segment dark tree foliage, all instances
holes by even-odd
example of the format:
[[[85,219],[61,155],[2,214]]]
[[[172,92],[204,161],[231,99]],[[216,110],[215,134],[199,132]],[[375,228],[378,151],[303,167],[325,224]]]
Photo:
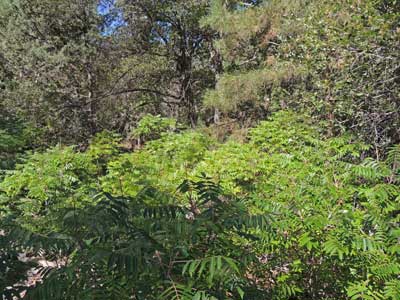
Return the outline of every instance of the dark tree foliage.
[[[8,1],[3,2],[0,11],[2,24],[0,31],[3,38],[1,64],[5,79],[1,81],[7,105],[13,106],[15,112],[34,122],[35,126],[42,127],[51,135],[54,141],[70,142],[75,141],[81,142],[100,130],[106,129],[127,130],[137,119],[136,114],[147,109],[152,112],[167,114],[178,118],[194,127],[198,121],[203,88],[212,86],[214,75],[209,60],[209,52],[212,47],[212,31],[200,27],[199,20],[207,14],[208,1],[123,1],[108,4],[109,9],[100,14],[98,1]]]
[[[39,275],[45,282],[25,291],[25,299],[106,299],[117,296],[121,299],[155,299],[159,296],[169,299],[185,299],[198,295],[215,299],[223,299],[227,289],[237,296],[241,293],[240,265],[248,264],[256,260],[255,256],[235,244],[233,236],[245,235],[250,228],[266,228],[269,219],[264,216],[250,215],[244,204],[222,193],[220,187],[206,179],[194,182],[186,181],[179,187],[179,191],[188,195],[191,206],[161,205],[171,197],[151,188],[144,189],[134,199],[113,197],[105,192],[95,196],[96,205],[82,209],[69,209],[58,214],[60,225],[58,231],[47,234],[36,234],[20,227],[11,220],[2,223],[7,238],[3,238],[2,250],[5,244],[13,245],[10,250],[7,246],[4,258],[10,270],[6,273],[7,279],[6,286],[18,278],[8,279],[11,275],[21,274],[21,270],[12,264],[12,249],[52,252],[58,265],[40,267]],[[15,287],[7,292],[6,299],[13,299],[11,295],[17,292],[20,287]],[[157,205],[145,205],[147,198],[160,203]]]
[[[158,96],[159,109],[168,109],[172,115],[183,120],[193,127],[198,123],[202,93],[205,88],[213,85],[213,74],[212,69],[213,65],[209,63],[210,55],[213,45],[213,31],[200,26],[200,21],[207,13],[209,6],[209,1],[204,0],[198,1],[141,1],[127,0],[118,2],[124,23],[118,34],[118,41],[123,45],[124,57],[126,54],[126,63],[134,68],[139,72],[135,74],[135,70],[130,70],[131,74],[127,74],[122,80],[121,92],[145,92],[154,96]],[[140,91],[141,87],[147,88]],[[136,91],[135,86],[140,88]]]

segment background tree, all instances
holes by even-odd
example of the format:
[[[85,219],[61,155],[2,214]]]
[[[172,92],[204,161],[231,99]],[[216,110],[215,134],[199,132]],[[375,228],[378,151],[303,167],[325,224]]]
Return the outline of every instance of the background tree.
[[[124,58],[120,68],[117,72],[125,75],[118,84],[120,92],[137,92],[139,97],[150,98],[149,102],[154,101],[158,112],[168,111],[168,115],[178,118],[194,127],[197,123],[199,117],[202,93],[205,87],[212,87],[214,79],[210,63],[210,50],[212,46],[213,31],[200,27],[200,19],[206,15],[209,3],[205,0],[197,1],[145,1],[126,0],[116,2],[121,11],[125,25],[120,28],[117,39],[121,44]]]
[[[310,111],[314,117],[329,122],[329,134],[334,135],[348,128],[374,145],[375,156],[380,156],[388,146],[399,141],[399,60],[399,48],[398,29],[399,15],[397,2],[377,1],[342,1],[333,3],[329,1],[260,1],[253,3],[242,4],[238,1],[226,1],[214,0],[210,14],[204,21],[220,33],[219,47],[224,59],[225,72],[218,81],[215,90],[210,90],[204,100],[206,105],[219,108],[234,117],[242,116],[246,120],[259,118],[259,114],[251,115],[255,111],[259,111],[263,114],[290,107],[299,111]]]
[[[138,109],[175,117],[195,127],[200,111],[200,101],[204,87],[212,87],[214,80],[209,54],[212,44],[212,30],[200,28],[199,21],[207,13],[208,1],[166,1],[162,2],[146,1],[62,1],[9,1],[2,3],[1,14],[2,25],[0,30],[3,37],[1,46],[2,70],[7,71],[8,81],[2,80],[5,98],[14,111],[33,121],[39,127],[43,127],[56,141],[84,141],[91,135],[103,129],[127,130],[137,119]]]

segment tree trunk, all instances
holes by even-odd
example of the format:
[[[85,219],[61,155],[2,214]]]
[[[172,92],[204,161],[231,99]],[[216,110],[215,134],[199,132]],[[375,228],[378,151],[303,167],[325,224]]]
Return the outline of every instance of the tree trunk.
[[[181,101],[184,106],[186,113],[186,118],[188,122],[192,128],[196,127],[197,123],[197,112],[196,101],[194,95],[192,84],[192,59],[187,50],[186,43],[186,37],[184,36],[181,42],[180,52],[177,61],[177,71],[181,74],[180,89],[180,93]]]

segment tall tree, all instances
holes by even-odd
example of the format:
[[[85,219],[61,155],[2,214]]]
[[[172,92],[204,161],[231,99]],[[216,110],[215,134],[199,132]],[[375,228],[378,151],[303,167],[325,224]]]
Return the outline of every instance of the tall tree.
[[[131,91],[154,95],[153,101],[163,104],[160,109],[169,108],[169,113],[176,116],[182,116],[191,126],[195,126],[198,120],[199,106],[203,89],[212,86],[214,78],[211,65],[209,63],[212,44],[213,31],[200,26],[200,20],[206,15],[208,7],[208,0],[175,1],[129,0],[123,0],[116,3],[122,12],[124,23],[118,35],[120,46],[125,46],[123,70],[127,68],[125,80],[121,81],[121,91]]]
[[[206,93],[205,102],[206,106],[215,107],[243,121],[256,117],[264,116],[270,107],[269,99],[274,89],[289,85],[302,74],[302,69],[292,63],[279,63],[274,59],[279,41],[279,36],[285,36],[294,32],[296,16],[302,11],[301,7],[304,1],[237,1],[213,0],[209,14],[202,23],[211,27],[219,33],[219,38],[216,43],[223,58],[224,73],[220,77],[215,88]]]
[[[8,65],[12,76],[6,84],[5,91],[6,101],[20,113],[35,122],[37,126],[45,126],[54,138],[80,139],[96,131],[96,109],[93,100],[102,72],[101,65],[93,62],[101,58],[99,36],[102,20],[97,13],[97,1],[92,0],[78,1],[44,1],[8,0],[2,2],[0,13],[2,22],[0,29],[2,40],[0,44],[0,51]]]
[[[1,22],[0,32],[3,38],[0,48],[2,66],[7,63],[11,78],[6,82],[2,81],[8,105],[15,108],[16,112],[35,122],[36,126],[45,128],[55,140],[64,142],[85,140],[96,132],[105,129],[128,130],[144,111],[172,116],[195,127],[199,117],[201,97],[205,87],[213,87],[214,80],[213,64],[209,63],[211,58],[213,31],[200,25],[200,21],[208,11],[208,1],[142,1],[126,0],[122,1],[104,0],[67,1],[63,0],[51,1],[8,0],[3,2],[0,10]]]
[[[231,116],[247,121],[251,118],[255,120],[269,112],[287,108],[311,112],[312,116],[328,123],[328,135],[335,135],[349,129],[362,139],[374,145],[374,155],[380,157],[389,146],[398,143],[400,139],[399,92],[399,25],[398,1],[297,1],[237,1],[213,0],[211,12],[205,22],[220,33],[218,44],[224,59],[224,72],[216,84],[216,89],[208,92],[205,98],[205,105],[218,108]]]

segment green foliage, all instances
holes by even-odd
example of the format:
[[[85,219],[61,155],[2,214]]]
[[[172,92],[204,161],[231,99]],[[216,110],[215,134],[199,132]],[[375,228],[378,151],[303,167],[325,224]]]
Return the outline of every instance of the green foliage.
[[[77,152],[75,148],[58,146],[43,152],[38,152],[28,155],[21,163],[17,165],[15,170],[8,172],[6,177],[0,184],[0,188],[9,198],[3,200],[8,202],[7,206],[12,206],[14,211],[20,213],[21,219],[21,225],[36,226],[38,230],[50,231],[59,224],[53,222],[54,214],[66,208],[77,207],[84,207],[94,202],[90,197],[93,190],[100,188],[99,176],[104,175],[104,165],[119,152],[119,136],[111,133],[103,132],[94,137],[85,153]]]
[[[254,70],[243,73],[238,73],[228,74],[221,76],[216,86],[215,90],[210,90],[205,96],[204,103],[206,107],[216,107],[224,112],[236,111],[243,104],[254,104],[258,105],[264,102],[266,92],[271,89],[281,86],[285,81],[287,83],[302,75],[301,69],[293,66],[279,66],[275,65],[261,70]]]
[[[296,15],[305,7],[306,1],[299,0],[291,1],[248,1],[249,2],[246,6],[243,1],[234,1],[212,0],[209,15],[203,19],[203,24],[210,26],[219,33],[221,38],[217,42],[218,47],[224,57],[226,65],[241,66],[252,65],[262,62],[264,53],[268,46],[268,42],[274,39],[278,33],[284,34],[295,31],[294,24],[299,25],[295,20]],[[292,28],[289,29],[289,23]],[[289,16],[293,18],[286,18]]]
[[[107,167],[108,171],[106,175],[101,180],[103,189],[117,195],[134,196],[145,186],[149,185],[154,186],[164,191],[173,192],[177,184],[187,178],[190,171],[203,157],[212,142],[209,138],[199,132],[191,131],[180,133],[165,133],[158,139],[147,142],[141,150],[133,153],[122,154],[109,162]]]
[[[398,31],[399,15],[396,11],[399,2],[377,1],[260,1],[254,5],[240,6],[238,1],[226,1],[214,0],[205,22],[220,33],[218,45],[223,58],[225,72],[219,78],[215,89],[207,92],[204,100],[207,107],[215,107],[230,114],[235,113],[245,119],[256,118],[260,115],[251,111],[272,112],[289,107],[300,112],[305,112],[330,123],[329,134],[334,135],[349,130],[375,147],[374,154],[379,159],[388,147],[400,141],[399,128],[399,83],[398,76],[399,46]]]
[[[385,1],[346,1],[336,2],[324,1],[310,12],[310,16],[306,20],[306,29],[304,33],[291,40],[286,40],[283,44],[279,55],[281,59],[307,66],[310,84],[298,90],[299,95],[288,100],[295,106],[300,105],[311,110],[313,114],[330,119],[333,133],[350,128],[358,135],[363,137],[374,146],[375,154],[379,156],[384,148],[399,141],[398,124],[398,82],[396,84],[396,67],[392,63],[398,59],[398,43],[397,34],[398,14],[382,11],[380,5]]]
[[[131,136],[138,139],[141,141],[145,141],[160,138],[162,133],[172,131],[176,128],[177,124],[175,119],[169,118],[164,118],[159,115],[155,116],[151,115],[146,115],[139,121],[137,125],[132,131]]]
[[[164,0],[100,0],[0,0],[0,241],[0,293],[2,299],[63,300],[121,299],[152,300],[306,300],[400,300],[400,209],[399,4],[398,0],[293,0]],[[205,129],[193,129],[201,122],[213,125]],[[224,142],[211,138],[221,134]]]
[[[98,45],[99,29],[104,21],[97,13],[97,1],[28,1],[22,0],[18,1],[4,0],[0,8],[0,33],[3,41],[0,45],[1,56],[0,61],[5,70],[1,100],[8,109],[47,133],[47,141],[54,142],[73,140],[81,142],[83,136],[87,137],[89,132],[94,133],[93,122],[95,111],[93,90],[99,86],[99,82],[103,79],[106,67]],[[92,57],[96,57],[97,63],[95,67]]]
[[[251,184],[257,176],[262,167],[260,164],[261,160],[259,154],[255,149],[248,145],[242,145],[233,141],[222,145],[213,151],[206,153],[204,158],[196,167],[193,174],[199,174],[204,173],[218,180],[225,189],[235,194],[239,194],[247,188],[251,188]]]
[[[17,166],[17,169],[5,178],[1,185],[1,189],[9,196],[8,205],[12,205],[16,210],[21,212],[21,225],[34,226],[39,230],[51,231],[57,224],[53,222],[54,215],[60,210],[74,206],[78,207],[82,207],[92,202],[88,197],[89,190],[96,186],[96,180],[97,170],[95,164],[84,154],[77,153],[70,147],[57,147],[42,153],[36,153],[31,156],[22,164]]]
[[[243,251],[231,238],[254,227],[245,219],[250,217],[245,206],[227,195],[223,195],[219,187],[206,179],[194,182],[187,181],[180,187],[181,193],[189,193],[191,199],[191,206],[183,205],[166,206],[161,203],[148,205],[143,202],[146,191],[134,198],[116,198],[104,192],[94,198],[96,205],[83,208],[75,208],[59,216],[60,227],[56,232],[58,240],[51,239],[55,234],[42,235],[41,239],[46,240],[45,249],[58,249],[58,255],[68,256],[68,264],[60,269],[52,268],[43,273],[44,283],[33,289],[28,290],[27,299],[70,299],[74,298],[89,299],[93,294],[99,299],[106,299],[117,294],[123,299],[129,299],[129,295],[133,295],[139,299],[158,299],[158,295],[163,295],[163,299],[179,299],[190,296],[196,299],[233,299],[234,295],[242,293],[239,277],[245,266],[245,262],[252,259],[252,255]],[[12,233],[9,237],[15,245],[23,249],[35,247],[39,241],[31,233],[27,232],[15,241],[16,233]],[[8,226],[18,227],[17,223]],[[222,249],[230,250],[223,254]],[[64,243],[60,238],[64,235]],[[224,202],[219,197],[224,197]]]
[[[3,112],[1,109],[1,102],[0,105],[0,169],[11,169],[13,168],[18,157],[22,155],[24,151],[25,151],[35,145],[36,140],[38,140],[39,130],[34,129],[31,125],[25,124],[22,121],[11,115],[7,112]]]
[[[261,108],[268,111],[271,105],[270,95],[281,88],[286,88],[289,84],[294,83],[302,78],[305,73],[303,66],[295,64],[291,61],[277,61],[268,52],[274,52],[278,36],[283,37],[296,32],[302,25],[297,19],[307,6],[305,1],[258,1],[242,6],[239,1],[227,1],[214,0],[208,17],[204,19],[204,23],[210,26],[220,34],[220,38],[217,42],[217,46],[223,57],[226,72],[219,77],[215,90],[210,90],[205,95],[204,100],[206,107],[215,107],[225,112],[244,112],[250,108]]]
[[[160,138],[150,141],[132,153],[121,153],[119,137],[106,132],[97,136],[85,152],[78,152],[70,147],[58,147],[43,153],[34,153],[3,181],[2,226],[6,230],[1,242],[4,253],[12,253],[8,245],[48,260],[63,261],[60,268],[43,269],[44,282],[28,291],[28,299],[90,299],[94,294],[97,299],[107,299],[114,295],[126,300],[133,295],[138,299],[296,299],[398,299],[399,245],[399,147],[392,147],[385,161],[360,158],[368,147],[349,136],[323,138],[324,125],[317,126],[311,118],[287,111],[278,113],[249,131],[247,142],[242,143],[232,140],[224,144],[217,144],[199,132],[163,133]],[[5,256],[13,268],[7,283],[22,275],[24,265],[14,267],[11,256]]]
[[[98,166],[101,166],[116,156],[120,151],[122,137],[121,136],[112,132],[103,131],[103,132],[96,134],[92,139],[86,152],[87,156],[91,159],[96,161]]]

